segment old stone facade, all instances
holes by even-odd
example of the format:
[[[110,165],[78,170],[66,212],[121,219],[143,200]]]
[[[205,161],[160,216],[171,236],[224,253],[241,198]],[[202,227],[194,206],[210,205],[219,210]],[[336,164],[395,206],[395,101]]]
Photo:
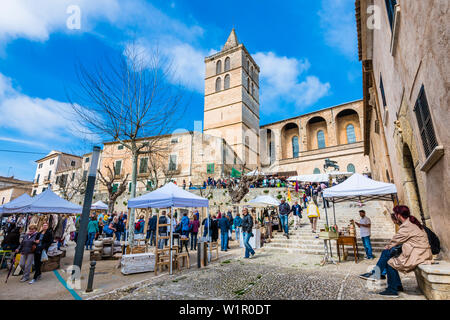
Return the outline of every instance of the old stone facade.
[[[450,237],[448,233],[450,226],[449,199],[446,195],[449,184],[449,158],[445,151],[446,146],[450,140],[448,125],[450,118],[449,112],[448,23],[450,16],[448,10],[449,2],[445,0],[419,1],[392,0],[357,0],[356,10],[359,44],[359,56],[363,67],[364,101],[364,144],[365,154],[369,155],[374,178],[395,182],[397,187],[400,203],[409,206],[413,214],[434,230],[441,240],[445,256],[450,257]]]
[[[278,173],[303,174],[324,173],[325,158],[336,161],[340,171],[348,171],[362,173],[370,173],[369,157],[364,156],[362,131],[364,118],[363,114],[362,101],[355,101],[285,120],[280,121],[262,126],[260,131],[261,141],[261,163],[264,171]]]
[[[32,185],[32,181],[26,181],[15,179],[12,177],[0,177],[0,205],[5,204],[13,200],[21,195],[27,193],[25,194],[31,195]]]

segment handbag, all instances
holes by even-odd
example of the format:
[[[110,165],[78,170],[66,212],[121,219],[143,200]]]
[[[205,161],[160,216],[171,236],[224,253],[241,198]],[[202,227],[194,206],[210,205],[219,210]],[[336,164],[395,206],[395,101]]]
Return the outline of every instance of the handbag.
[[[48,260],[48,256],[46,250],[43,250],[41,256],[41,262],[49,261]]]
[[[35,253],[37,246],[34,242],[31,247],[30,253]]]

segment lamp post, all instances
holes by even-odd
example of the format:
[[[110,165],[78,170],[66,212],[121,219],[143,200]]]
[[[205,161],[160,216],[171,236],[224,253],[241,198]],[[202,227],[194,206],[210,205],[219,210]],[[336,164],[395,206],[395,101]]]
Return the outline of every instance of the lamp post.
[[[80,227],[75,251],[74,262],[73,264],[79,267],[80,271],[81,270],[83,258],[85,242],[86,242],[87,230],[92,202],[95,184],[96,175],[98,163],[101,148],[95,145],[93,149],[92,160],[90,166],[87,183],[82,213],[80,220]]]

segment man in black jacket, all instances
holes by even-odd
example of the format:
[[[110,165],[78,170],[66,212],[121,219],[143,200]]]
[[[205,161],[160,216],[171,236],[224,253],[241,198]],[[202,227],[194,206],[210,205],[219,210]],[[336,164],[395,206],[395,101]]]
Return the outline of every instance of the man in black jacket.
[[[253,228],[253,220],[251,216],[248,212],[248,208],[244,208],[243,211],[242,229],[245,249],[245,258],[250,258],[250,253],[253,257],[255,254],[255,252],[249,243],[250,238],[253,236],[252,230]]]
[[[286,236],[289,240],[289,225],[288,221],[289,219],[289,215],[291,211],[291,209],[288,203],[285,202],[285,199],[283,199],[282,198],[281,203],[279,206],[279,214],[281,225],[283,229],[285,237]]]
[[[155,214],[149,219],[147,235],[147,239],[150,239],[150,245],[156,245],[156,233],[157,219],[157,215]]]

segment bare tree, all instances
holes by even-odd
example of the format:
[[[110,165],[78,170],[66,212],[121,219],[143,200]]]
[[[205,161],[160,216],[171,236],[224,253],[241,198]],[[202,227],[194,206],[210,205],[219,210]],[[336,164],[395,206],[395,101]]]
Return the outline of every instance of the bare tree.
[[[132,44],[126,48],[123,54],[115,61],[104,59],[104,63],[94,68],[87,69],[81,64],[77,69],[77,75],[81,90],[67,95],[80,126],[104,139],[111,139],[118,142],[130,151],[132,160],[131,198],[136,197],[137,168],[139,155],[153,152],[158,153],[161,146],[159,136],[172,132],[177,121],[183,116],[184,112],[181,90],[169,82],[174,78],[170,63],[162,58],[158,51],[146,52],[137,49],[136,45]],[[134,227],[135,211],[133,207],[130,212],[129,237],[131,246],[134,242]],[[141,139],[144,137],[153,137],[150,139]]]
[[[86,188],[86,180],[76,171],[73,176],[69,178],[68,174],[63,174],[59,176],[58,184],[58,191],[63,198],[70,201],[77,195],[84,195]]]
[[[113,169],[109,166],[104,166],[107,170],[107,175],[106,177],[102,174],[100,170],[98,170],[98,177],[101,184],[107,188],[108,194],[108,208],[109,212],[113,212],[114,208],[115,202],[119,196],[120,196],[125,192],[126,188],[126,182],[130,174],[126,174],[122,179],[118,179],[115,177]],[[120,182],[119,186],[114,191],[114,186],[119,180]]]

